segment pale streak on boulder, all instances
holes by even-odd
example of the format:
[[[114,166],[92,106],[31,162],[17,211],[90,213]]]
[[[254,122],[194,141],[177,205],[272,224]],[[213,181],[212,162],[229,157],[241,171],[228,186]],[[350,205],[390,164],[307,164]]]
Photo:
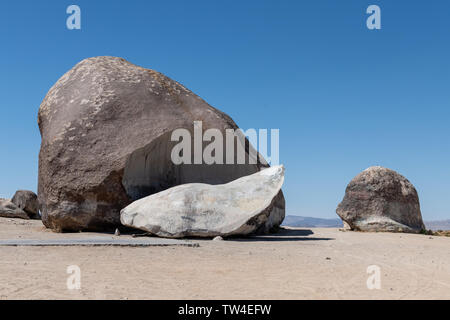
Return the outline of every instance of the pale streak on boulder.
[[[198,184],[198,183],[180,185],[134,202],[121,211],[121,221],[123,225],[143,230],[157,236],[173,238],[190,237],[206,237],[246,235],[254,233],[266,223],[273,210],[278,210],[274,205],[284,180],[284,166],[275,166],[225,184],[219,185]]]
[[[336,211],[343,221],[346,229],[361,231],[409,232],[414,233],[418,233],[425,228],[421,214],[419,199],[417,192],[413,185],[403,176],[392,170],[378,166],[374,166],[367,169],[356,176],[347,186],[344,198],[337,208]]]
[[[0,199],[0,217],[12,218],[29,219],[30,219],[27,213],[18,207],[8,199]]]

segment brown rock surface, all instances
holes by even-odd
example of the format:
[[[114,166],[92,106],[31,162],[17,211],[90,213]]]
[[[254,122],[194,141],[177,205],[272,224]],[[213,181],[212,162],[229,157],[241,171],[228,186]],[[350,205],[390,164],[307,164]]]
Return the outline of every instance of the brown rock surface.
[[[40,217],[38,211],[38,203],[37,196],[34,192],[26,190],[18,190],[13,197],[11,201],[13,203],[18,207],[27,213],[30,218],[35,219],[40,219]]]
[[[339,205],[336,211],[348,228],[354,230],[369,231],[412,232],[417,233],[425,228],[422,219],[418,194],[415,188],[406,178],[394,171],[383,167],[376,166],[368,168],[356,176],[347,186],[345,195],[343,200]]]

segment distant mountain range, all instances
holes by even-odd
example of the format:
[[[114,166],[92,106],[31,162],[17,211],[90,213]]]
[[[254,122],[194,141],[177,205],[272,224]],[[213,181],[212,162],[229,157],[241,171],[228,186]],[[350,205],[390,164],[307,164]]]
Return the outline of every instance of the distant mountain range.
[[[343,226],[342,220],[340,218],[330,219],[315,218],[311,217],[307,217],[288,215],[285,219],[282,225],[286,226],[295,227],[299,227],[322,228],[342,228]]]
[[[430,229],[434,231],[441,230],[450,230],[450,219],[446,219],[448,220],[432,221],[426,221],[424,222],[428,230],[429,229]]]
[[[339,218],[332,219],[328,219],[309,217],[287,215],[282,225],[285,226],[295,227],[318,228],[342,228],[343,226],[342,220]],[[427,228],[435,231],[438,230],[450,230],[450,219],[446,220],[434,221],[424,221]]]

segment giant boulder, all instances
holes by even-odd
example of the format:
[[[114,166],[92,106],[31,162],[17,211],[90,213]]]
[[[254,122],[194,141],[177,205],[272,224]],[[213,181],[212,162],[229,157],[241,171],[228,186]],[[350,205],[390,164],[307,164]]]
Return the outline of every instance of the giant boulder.
[[[217,185],[201,184],[197,183],[180,185],[136,201],[125,208],[121,211],[121,223],[126,226],[143,230],[157,236],[173,238],[190,237],[240,236],[254,233],[267,222],[273,210],[277,210],[274,205],[276,197],[280,190],[284,180],[284,168],[280,166],[275,166],[225,184]]]
[[[229,116],[211,106],[183,86],[160,73],[134,65],[121,58],[109,57],[97,57],[83,60],[59,79],[46,96],[39,109],[38,122],[42,138],[39,160],[38,198],[43,222],[47,227],[59,230],[95,230],[112,229],[120,224],[120,210],[134,201],[177,185],[188,183],[222,184],[259,171],[268,165],[261,159],[254,163],[225,165],[219,164],[174,164],[171,160],[171,151],[177,142],[171,142],[172,130],[183,128],[192,131],[194,121],[201,121],[203,131],[213,127],[224,133],[226,129],[238,129],[237,125]],[[277,227],[284,218],[284,199],[280,190],[276,205],[279,209],[262,230],[266,231]],[[247,142],[245,147],[247,156],[251,147]]]
[[[394,171],[383,167],[376,166],[368,168],[359,174],[348,184],[344,198],[337,208],[336,212],[341,218],[348,229],[363,231],[411,232],[415,233],[419,232],[425,228],[421,215],[419,199],[416,189],[406,178]]]

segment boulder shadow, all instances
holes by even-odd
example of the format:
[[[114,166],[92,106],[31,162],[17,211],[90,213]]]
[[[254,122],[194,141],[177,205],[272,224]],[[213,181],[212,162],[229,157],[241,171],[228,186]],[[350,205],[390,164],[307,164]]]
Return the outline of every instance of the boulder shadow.
[[[225,241],[248,242],[263,242],[265,241],[270,242],[299,241],[316,241],[335,240],[334,238],[314,237],[308,237],[314,234],[313,230],[307,229],[291,229],[282,227],[275,233],[264,235],[237,236],[225,237]],[[144,231],[127,227],[122,226],[119,229],[121,235],[128,235],[134,238],[145,237],[158,237],[150,234]],[[213,238],[193,237],[185,237],[178,240],[210,240]],[[115,233],[105,232],[103,233],[106,234],[112,235]]]
[[[244,238],[240,237],[233,238],[229,238],[226,240],[243,242],[268,241],[282,242],[285,241],[316,241],[335,240],[334,238],[312,237],[308,237],[314,234],[313,230],[307,229],[294,229],[280,228],[280,230],[275,233],[267,235],[255,235]]]

